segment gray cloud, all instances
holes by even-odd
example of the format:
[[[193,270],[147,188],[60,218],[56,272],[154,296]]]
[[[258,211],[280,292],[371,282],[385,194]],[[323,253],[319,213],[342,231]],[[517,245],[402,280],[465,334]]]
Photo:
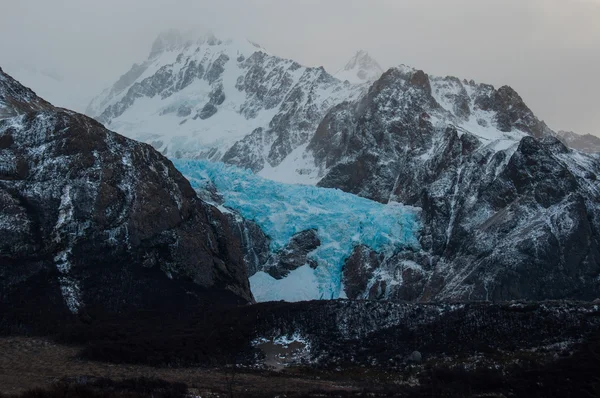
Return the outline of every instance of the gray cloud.
[[[212,30],[218,35],[249,37],[277,55],[295,59],[307,65],[323,65],[333,72],[359,49],[366,49],[385,67],[403,63],[440,75],[448,74],[498,85],[510,84],[521,94],[532,109],[555,129],[570,129],[583,133],[600,133],[600,23],[600,2],[593,0],[267,0],[52,0],[0,0],[0,65],[31,65],[55,70],[66,76],[87,94],[92,95],[111,83],[134,63],[145,59],[157,32],[172,27],[201,31]]]

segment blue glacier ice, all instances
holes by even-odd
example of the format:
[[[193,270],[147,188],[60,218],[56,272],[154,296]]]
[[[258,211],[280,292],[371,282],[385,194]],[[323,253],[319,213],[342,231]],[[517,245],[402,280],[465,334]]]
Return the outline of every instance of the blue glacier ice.
[[[418,249],[418,234],[420,229],[419,209],[396,203],[383,204],[337,190],[303,185],[284,184],[259,177],[250,171],[228,165],[200,160],[172,159],[174,165],[191,183],[195,190],[204,190],[209,182],[213,183],[224,200],[224,206],[239,212],[244,218],[255,221],[271,239],[271,249],[275,251],[285,246],[294,234],[309,229],[316,229],[322,245],[309,255],[320,264],[314,271],[307,265],[296,270],[282,280],[276,280],[264,272],[259,272],[250,278],[251,287],[257,301],[285,300],[296,301],[315,299],[334,299],[343,296],[341,276],[344,261],[351,253],[355,245],[363,244],[377,251],[390,251],[405,248]]]

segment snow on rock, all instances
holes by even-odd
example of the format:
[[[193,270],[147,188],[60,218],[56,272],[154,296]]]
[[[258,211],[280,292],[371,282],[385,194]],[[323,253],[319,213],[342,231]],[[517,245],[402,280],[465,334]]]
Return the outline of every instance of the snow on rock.
[[[264,49],[246,40],[221,40],[211,35],[195,40],[183,40],[176,31],[169,31],[159,36],[148,59],[139,65],[135,65],[112,87],[93,100],[87,112],[107,126],[137,140],[148,143],[169,157],[219,160],[249,168],[256,172],[266,168],[269,176],[290,182],[306,180],[304,170],[288,170],[291,162],[286,160],[297,148],[307,144],[324,114],[333,106],[345,100],[357,97],[366,88],[339,81],[330,75],[322,68],[308,68],[297,63],[268,54]]]
[[[263,272],[259,272],[250,278],[252,291],[258,301],[284,300],[293,301],[316,299],[336,299],[342,294],[341,278],[344,262],[356,245],[364,245],[379,252],[418,248],[419,210],[396,203],[382,204],[334,189],[326,189],[310,186],[279,183],[256,176],[252,172],[220,163],[195,160],[174,159],[174,164],[190,181],[195,189],[205,190],[208,183],[213,184],[223,198],[223,206],[237,211],[245,218],[258,224],[269,237],[272,251],[279,251],[299,232],[316,229],[320,244],[308,257],[316,261],[316,268],[305,265],[290,272],[288,276],[278,280]]]
[[[420,242],[424,252],[408,257],[405,253],[382,259],[368,251],[355,251],[349,260],[344,285],[351,298],[388,298],[406,300],[463,299],[489,300],[567,298],[589,299],[598,295],[600,231],[598,184],[600,165],[597,157],[570,151],[554,137],[553,132],[533,114],[514,90],[450,78],[436,78],[407,66],[387,71],[360,100],[338,106],[327,114],[307,148],[320,169],[318,186],[336,188],[385,203],[391,200],[423,208],[423,226]],[[406,260],[418,263],[419,269],[406,269]]]
[[[102,87],[102,83],[99,83],[92,79],[85,81],[76,78],[71,75],[59,72],[53,69],[37,67],[26,63],[14,62],[5,59],[1,61],[9,63],[2,65],[6,72],[18,80],[23,82],[27,82],[28,86],[32,87],[37,94],[51,102],[56,106],[62,107],[77,111],[84,111],[89,102],[98,92]]]
[[[249,169],[267,178],[290,183],[317,184],[326,174],[332,163],[323,164],[315,152],[313,142],[319,139],[318,128],[326,119],[327,113],[364,103],[394,76],[394,90],[385,90],[388,101],[381,102],[379,111],[388,113],[389,122],[420,118],[438,128],[455,127],[461,135],[465,130],[494,150],[506,149],[527,135],[540,136],[550,130],[537,120],[512,89],[504,87],[497,90],[492,86],[450,77],[434,77],[403,64],[386,72],[364,51],[360,51],[333,77],[322,68],[307,68],[293,61],[274,56],[247,40],[221,40],[211,35],[193,40],[185,40],[180,33],[172,30],[159,35],[148,59],[135,66],[89,105],[88,113],[106,125],[134,139],[148,143],[171,158],[188,158],[221,161]],[[344,151],[346,133],[331,138]]]
[[[225,297],[235,295],[244,302],[253,302],[239,243],[233,236],[232,227],[225,215],[199,199],[189,184],[167,159],[149,146],[126,138],[106,129],[92,118],[50,105],[0,69],[0,210],[0,284],[2,288],[1,313],[40,311],[33,303],[46,302],[45,312],[59,316],[67,312],[80,314],[83,309],[100,308],[107,313],[115,313],[155,302],[156,290],[173,297],[195,291],[199,294],[207,288],[219,288]]]
[[[423,252],[381,253],[375,247],[343,244],[339,249],[347,263],[328,267],[318,266],[314,274],[319,282],[319,291],[298,290],[292,295],[320,298],[340,297],[414,300],[455,299],[503,300],[507,299],[588,298],[598,295],[600,247],[598,205],[598,157],[572,153],[555,139],[556,134],[532,112],[515,90],[451,77],[437,77],[405,65],[389,69],[370,85],[342,82],[319,68],[309,68],[271,55],[249,43],[213,39],[182,44],[173,36],[174,45],[166,45],[129,76],[118,95],[101,97],[102,109],[97,119],[157,148],[170,157],[217,160],[244,168],[272,180],[334,188],[385,204],[395,202],[422,208],[420,243]],[[246,252],[246,258],[252,259],[253,281],[281,295],[291,292],[281,275],[313,276],[297,265],[304,257],[279,258],[263,270],[260,265],[266,255]],[[284,231],[268,231],[274,224],[271,219],[254,219],[258,211],[246,203],[249,198],[237,195],[239,213],[255,221],[269,236],[271,249],[285,251],[294,235],[316,226],[307,223]],[[295,212],[305,202],[310,186],[285,191]],[[273,192],[248,174],[243,178],[264,188],[258,193],[250,186],[239,186],[258,197]],[[366,54],[359,53],[347,68],[352,73],[366,63]],[[321,245],[310,255],[336,252],[320,234]],[[263,244],[267,241],[257,232],[250,240]],[[231,191],[231,186],[221,186],[215,181],[216,191]],[[339,281],[341,268],[347,271]]]

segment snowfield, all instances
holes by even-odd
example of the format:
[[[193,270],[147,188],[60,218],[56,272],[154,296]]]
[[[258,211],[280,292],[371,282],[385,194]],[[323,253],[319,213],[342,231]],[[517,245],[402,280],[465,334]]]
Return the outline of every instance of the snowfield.
[[[379,252],[393,251],[405,248],[419,249],[417,237],[420,229],[419,209],[396,203],[383,204],[337,190],[304,185],[285,184],[262,178],[247,170],[223,164],[200,160],[173,159],[174,164],[191,183],[195,190],[207,189],[207,184],[213,183],[224,200],[222,205],[239,213],[245,218],[256,222],[271,239],[271,250],[276,251],[282,249],[296,233],[312,229],[317,230],[321,245],[308,256],[317,261],[318,267],[313,269],[306,265],[291,272],[285,279],[277,280],[262,271],[250,277],[251,289],[257,301],[269,301],[276,300],[297,301],[317,299],[334,299],[343,297],[342,280],[342,269],[344,262],[356,245],[365,245]]]

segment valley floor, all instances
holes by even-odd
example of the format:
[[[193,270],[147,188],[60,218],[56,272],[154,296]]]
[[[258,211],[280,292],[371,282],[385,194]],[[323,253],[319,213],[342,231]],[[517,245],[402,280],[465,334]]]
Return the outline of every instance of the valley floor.
[[[49,340],[39,338],[19,337],[0,338],[0,394],[14,395],[38,388],[47,389],[57,382],[66,380],[75,383],[82,383],[86,379],[90,381],[101,378],[120,380],[139,378],[158,379],[173,383],[183,383],[188,386],[190,393],[197,396],[228,396],[231,388],[236,396],[273,396],[283,393],[290,393],[303,395],[318,391],[330,394],[349,394],[356,393],[368,387],[366,380],[359,382],[346,378],[334,377],[330,378],[308,374],[298,370],[275,372],[263,370],[241,370],[236,372],[226,369],[184,368],[162,368],[138,365],[115,364],[92,361],[78,358],[80,347],[57,344]]]
[[[438,361],[427,361],[398,368],[364,367],[316,369],[304,367],[288,368],[280,372],[262,369],[239,368],[234,372],[231,368],[157,367],[98,362],[80,358],[80,346],[58,344],[48,339],[29,337],[0,337],[0,397],[46,398],[55,397],[171,397],[323,397],[378,396],[437,397],[546,397],[549,392],[556,392],[551,396],[600,396],[600,384],[596,375],[600,365],[600,340],[597,335],[564,357],[547,362],[548,356],[532,354],[525,358],[522,351],[506,352],[504,357],[478,355],[479,359],[485,358],[491,361],[486,369],[468,366],[472,358],[453,358],[451,366]],[[506,362],[522,364],[515,367],[506,367],[495,373],[494,366]],[[154,390],[152,386],[159,386],[162,390]]]
[[[90,313],[62,324],[43,317],[36,317],[37,325],[26,335],[19,320],[0,310],[0,325],[15,325],[13,330],[8,329],[0,336],[0,398],[146,398],[221,397],[388,396],[499,397],[600,396],[600,307],[595,303],[572,302],[428,304],[338,300],[294,303],[277,302],[238,306],[216,305],[209,307],[175,307],[147,309],[120,315],[103,315],[90,307]],[[29,392],[40,387],[44,392]],[[78,393],[65,393],[74,388]]]

